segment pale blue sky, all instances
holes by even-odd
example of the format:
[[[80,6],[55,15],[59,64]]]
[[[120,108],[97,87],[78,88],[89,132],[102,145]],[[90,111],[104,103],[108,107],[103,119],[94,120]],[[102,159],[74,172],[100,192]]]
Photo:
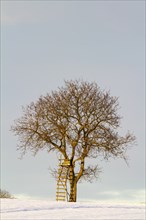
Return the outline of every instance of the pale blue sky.
[[[133,132],[137,138],[137,146],[128,151],[129,161],[129,167],[121,160],[117,160],[106,163],[103,161],[99,161],[99,165],[103,167],[103,172],[100,176],[99,181],[92,183],[83,183],[78,186],[78,198],[90,200],[107,199],[116,199],[143,200],[144,180],[145,144],[145,107],[144,105],[145,93],[145,20],[144,1],[51,1],[2,1],[1,6],[1,117],[2,122],[1,131],[1,187],[17,195],[27,195],[31,197],[35,196],[41,198],[55,199],[55,191],[56,183],[49,173],[48,168],[56,165],[55,155],[49,155],[44,152],[40,152],[36,157],[32,157],[31,154],[26,155],[23,160],[18,160],[19,152],[16,151],[17,139],[10,131],[10,127],[15,119],[21,116],[21,107],[33,101],[38,99],[40,95],[45,94],[63,85],[64,80],[79,79],[94,81],[103,89],[110,90],[113,96],[118,96],[121,108],[119,113],[123,116],[121,132],[126,133],[128,129]]]

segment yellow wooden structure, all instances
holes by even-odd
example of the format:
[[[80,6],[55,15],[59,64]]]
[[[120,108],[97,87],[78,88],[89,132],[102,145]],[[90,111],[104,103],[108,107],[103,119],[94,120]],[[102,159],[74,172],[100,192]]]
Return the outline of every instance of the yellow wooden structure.
[[[68,199],[67,184],[68,176],[69,176],[70,160],[64,159],[59,159],[60,163],[59,164],[58,171],[57,182],[56,197],[56,201],[67,201]]]

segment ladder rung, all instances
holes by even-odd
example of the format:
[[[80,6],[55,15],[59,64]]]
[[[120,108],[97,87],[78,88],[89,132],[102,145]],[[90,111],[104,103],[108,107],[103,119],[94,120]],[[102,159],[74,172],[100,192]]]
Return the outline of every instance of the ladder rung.
[[[66,180],[58,180],[58,182],[65,183],[66,183]]]
[[[66,176],[61,175],[59,176],[57,177],[59,178],[66,179],[68,177]]]
[[[57,186],[57,190],[58,189],[62,190],[60,189],[65,190],[66,190],[66,187],[61,186],[63,187],[59,186]]]
[[[59,180],[57,184],[66,185],[66,181]]]
[[[57,184],[57,187],[60,188],[66,188],[66,185]]]
[[[64,196],[66,196],[66,192],[56,192],[56,196],[58,196],[64,194]]]
[[[60,178],[67,178],[67,175],[59,175],[61,176],[57,176]]]
[[[62,190],[66,190],[66,187],[61,187],[57,186],[57,189]]]
[[[56,191],[56,193],[63,193],[61,194],[65,193],[64,194],[66,193],[66,189],[57,188]]]
[[[63,195],[59,195],[56,197],[61,198],[65,198],[67,197]]]
[[[66,193],[66,190],[58,189],[57,188],[56,193]]]
[[[59,185],[65,187],[67,185],[65,183],[59,182],[58,181],[57,186]]]
[[[57,192],[64,192],[65,191],[66,193],[66,189],[62,188],[57,188]]]
[[[56,194],[56,197],[66,197],[66,194],[58,194],[60,193]]]
[[[58,178],[65,178],[66,180],[67,176],[66,174],[60,174],[62,175],[58,175]]]
[[[66,187],[63,187],[57,186],[57,189],[64,190],[66,190]]]
[[[59,181],[66,181],[68,179],[64,178],[60,177],[62,178],[58,178]]]
[[[59,176],[58,181],[66,181],[68,179],[66,178],[60,178]]]
[[[61,179],[66,180],[67,178],[67,176],[60,176],[62,175],[58,176],[58,179]]]
[[[58,186],[66,187],[66,183],[64,182],[58,182],[57,185]]]

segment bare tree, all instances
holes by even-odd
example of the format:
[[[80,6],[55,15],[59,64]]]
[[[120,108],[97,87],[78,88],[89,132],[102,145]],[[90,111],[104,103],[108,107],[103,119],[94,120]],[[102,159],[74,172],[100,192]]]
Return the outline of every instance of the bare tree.
[[[19,138],[19,149],[24,153],[28,150],[32,151],[35,154],[41,149],[45,148],[50,152],[54,151],[59,152],[65,159],[70,161],[70,174],[72,177],[70,180],[70,196],[69,201],[75,202],[77,198],[77,182],[83,178],[90,181],[90,180],[98,175],[99,169],[96,162],[95,166],[86,163],[85,158],[93,158],[97,161],[97,157],[102,156],[106,159],[112,157],[125,159],[127,147],[134,143],[135,137],[128,132],[125,136],[120,136],[118,130],[121,119],[117,112],[119,107],[118,98],[110,95],[110,92],[101,91],[101,90],[94,81],[94,83],[90,83],[83,81],[65,81],[65,86],[45,96],[41,96],[37,102],[33,102],[25,108],[23,108],[23,116],[15,121],[15,125],[12,126],[12,130]]]
[[[1,190],[0,188],[0,198],[8,198],[13,199],[14,197],[7,191],[5,190]]]

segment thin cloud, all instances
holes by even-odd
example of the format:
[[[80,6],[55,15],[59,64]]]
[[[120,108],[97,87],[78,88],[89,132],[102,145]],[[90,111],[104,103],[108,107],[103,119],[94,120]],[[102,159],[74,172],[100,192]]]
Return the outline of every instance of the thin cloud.
[[[32,197],[30,195],[26,194],[14,194],[14,198],[19,199],[32,199]]]
[[[53,197],[45,198],[47,197],[36,196],[32,196],[28,194],[23,193],[21,194],[14,194],[14,198],[18,199],[33,200],[42,200],[55,201],[55,198]]]
[[[98,197],[106,200],[107,198],[107,200],[111,199],[116,200],[124,200],[135,201],[144,202],[145,200],[145,190],[143,189],[139,190],[122,190],[118,191],[114,190],[110,191],[104,191],[97,193],[97,195]]]

